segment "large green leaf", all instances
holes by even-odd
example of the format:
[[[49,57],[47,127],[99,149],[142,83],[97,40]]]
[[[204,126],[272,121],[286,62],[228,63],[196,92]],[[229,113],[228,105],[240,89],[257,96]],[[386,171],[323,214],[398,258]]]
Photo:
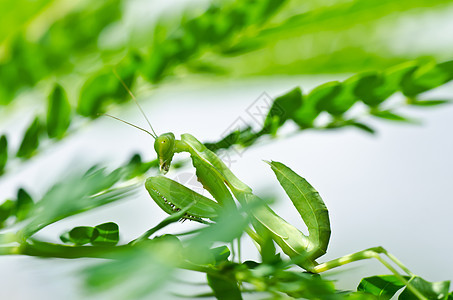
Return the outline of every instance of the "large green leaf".
[[[309,231],[309,240],[312,242],[311,249],[308,249],[314,259],[322,255],[326,252],[330,237],[330,223],[327,209],[319,194],[304,178],[300,176],[283,164],[275,161],[269,163],[277,178],[304,221]]]

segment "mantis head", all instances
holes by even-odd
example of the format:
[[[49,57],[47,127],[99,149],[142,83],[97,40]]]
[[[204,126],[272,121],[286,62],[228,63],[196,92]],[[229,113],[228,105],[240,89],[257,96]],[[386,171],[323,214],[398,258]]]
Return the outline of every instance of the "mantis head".
[[[171,162],[175,152],[175,138],[174,134],[170,132],[171,133],[166,133],[162,134],[156,138],[154,144],[154,148],[157,154],[159,161],[160,171],[164,174],[166,174],[170,168]]]

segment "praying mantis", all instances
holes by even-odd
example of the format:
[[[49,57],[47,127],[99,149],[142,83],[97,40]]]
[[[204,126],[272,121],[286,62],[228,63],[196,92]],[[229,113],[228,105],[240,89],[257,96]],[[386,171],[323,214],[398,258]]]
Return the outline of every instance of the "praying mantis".
[[[370,248],[323,263],[317,263],[317,259],[326,253],[331,233],[328,210],[324,202],[316,190],[302,177],[282,163],[273,161],[268,163],[284,190],[291,200],[307,226],[309,235],[307,236],[294,226],[288,223],[269,207],[266,203],[253,193],[252,189],[238,178],[219,157],[191,134],[185,133],[178,140],[172,132],[157,135],[145,114],[132,93],[121,79],[117,76],[133,99],[151,128],[149,131],[110,115],[106,115],[144,131],[154,138],[154,149],[158,158],[161,175],[153,176],[146,179],[145,187],[151,197],[162,210],[169,214],[173,214],[186,209],[183,219],[193,220],[202,223],[215,222],[222,209],[235,208],[239,205],[253,207],[249,212],[253,229],[247,228],[246,232],[253,240],[261,252],[265,242],[264,237],[270,237],[292,261],[308,272],[319,273],[356,261],[372,258],[376,258],[400,280],[405,283],[408,289],[419,299],[428,299],[409,282],[415,277],[398,259],[381,247]],[[164,176],[169,170],[173,159],[176,153],[188,152],[195,168],[197,178],[214,199],[209,198],[198,193],[175,181]],[[407,274],[402,276],[387,260],[383,259],[381,255],[386,257]]]

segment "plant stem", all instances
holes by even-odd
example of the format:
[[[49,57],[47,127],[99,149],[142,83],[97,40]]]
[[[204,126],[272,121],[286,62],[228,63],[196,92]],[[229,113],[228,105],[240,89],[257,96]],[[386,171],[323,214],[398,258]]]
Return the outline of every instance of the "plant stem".
[[[409,281],[400,274],[399,274],[397,270],[381,257],[379,254],[383,254],[387,256],[399,266],[403,266],[402,269],[413,277],[414,275],[398,260],[394,256],[389,254],[384,248],[380,247],[374,247],[338,258],[325,263],[320,264],[314,267],[313,270],[314,272],[319,273],[347,264],[353,262],[366,259],[375,258],[379,261],[397,277],[401,281],[405,284],[410,291],[418,298],[421,300],[426,300],[428,299],[419,292],[410,282],[412,278]]]
[[[411,276],[415,276],[415,274],[410,271],[404,264],[393,255],[390,253],[388,253],[384,248],[384,254],[397,265],[405,272],[409,275]]]

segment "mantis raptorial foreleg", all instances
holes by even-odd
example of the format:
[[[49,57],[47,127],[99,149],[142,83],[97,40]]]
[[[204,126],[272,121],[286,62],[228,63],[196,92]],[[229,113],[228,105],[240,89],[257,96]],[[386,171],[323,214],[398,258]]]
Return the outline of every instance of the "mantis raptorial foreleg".
[[[154,177],[151,177],[146,180],[145,186],[153,200],[168,214],[172,214],[179,211],[184,208],[196,202],[184,216],[184,218],[202,222],[204,218],[214,219],[218,214],[220,207],[216,202],[193,191],[177,182],[162,176],[158,176]]]

